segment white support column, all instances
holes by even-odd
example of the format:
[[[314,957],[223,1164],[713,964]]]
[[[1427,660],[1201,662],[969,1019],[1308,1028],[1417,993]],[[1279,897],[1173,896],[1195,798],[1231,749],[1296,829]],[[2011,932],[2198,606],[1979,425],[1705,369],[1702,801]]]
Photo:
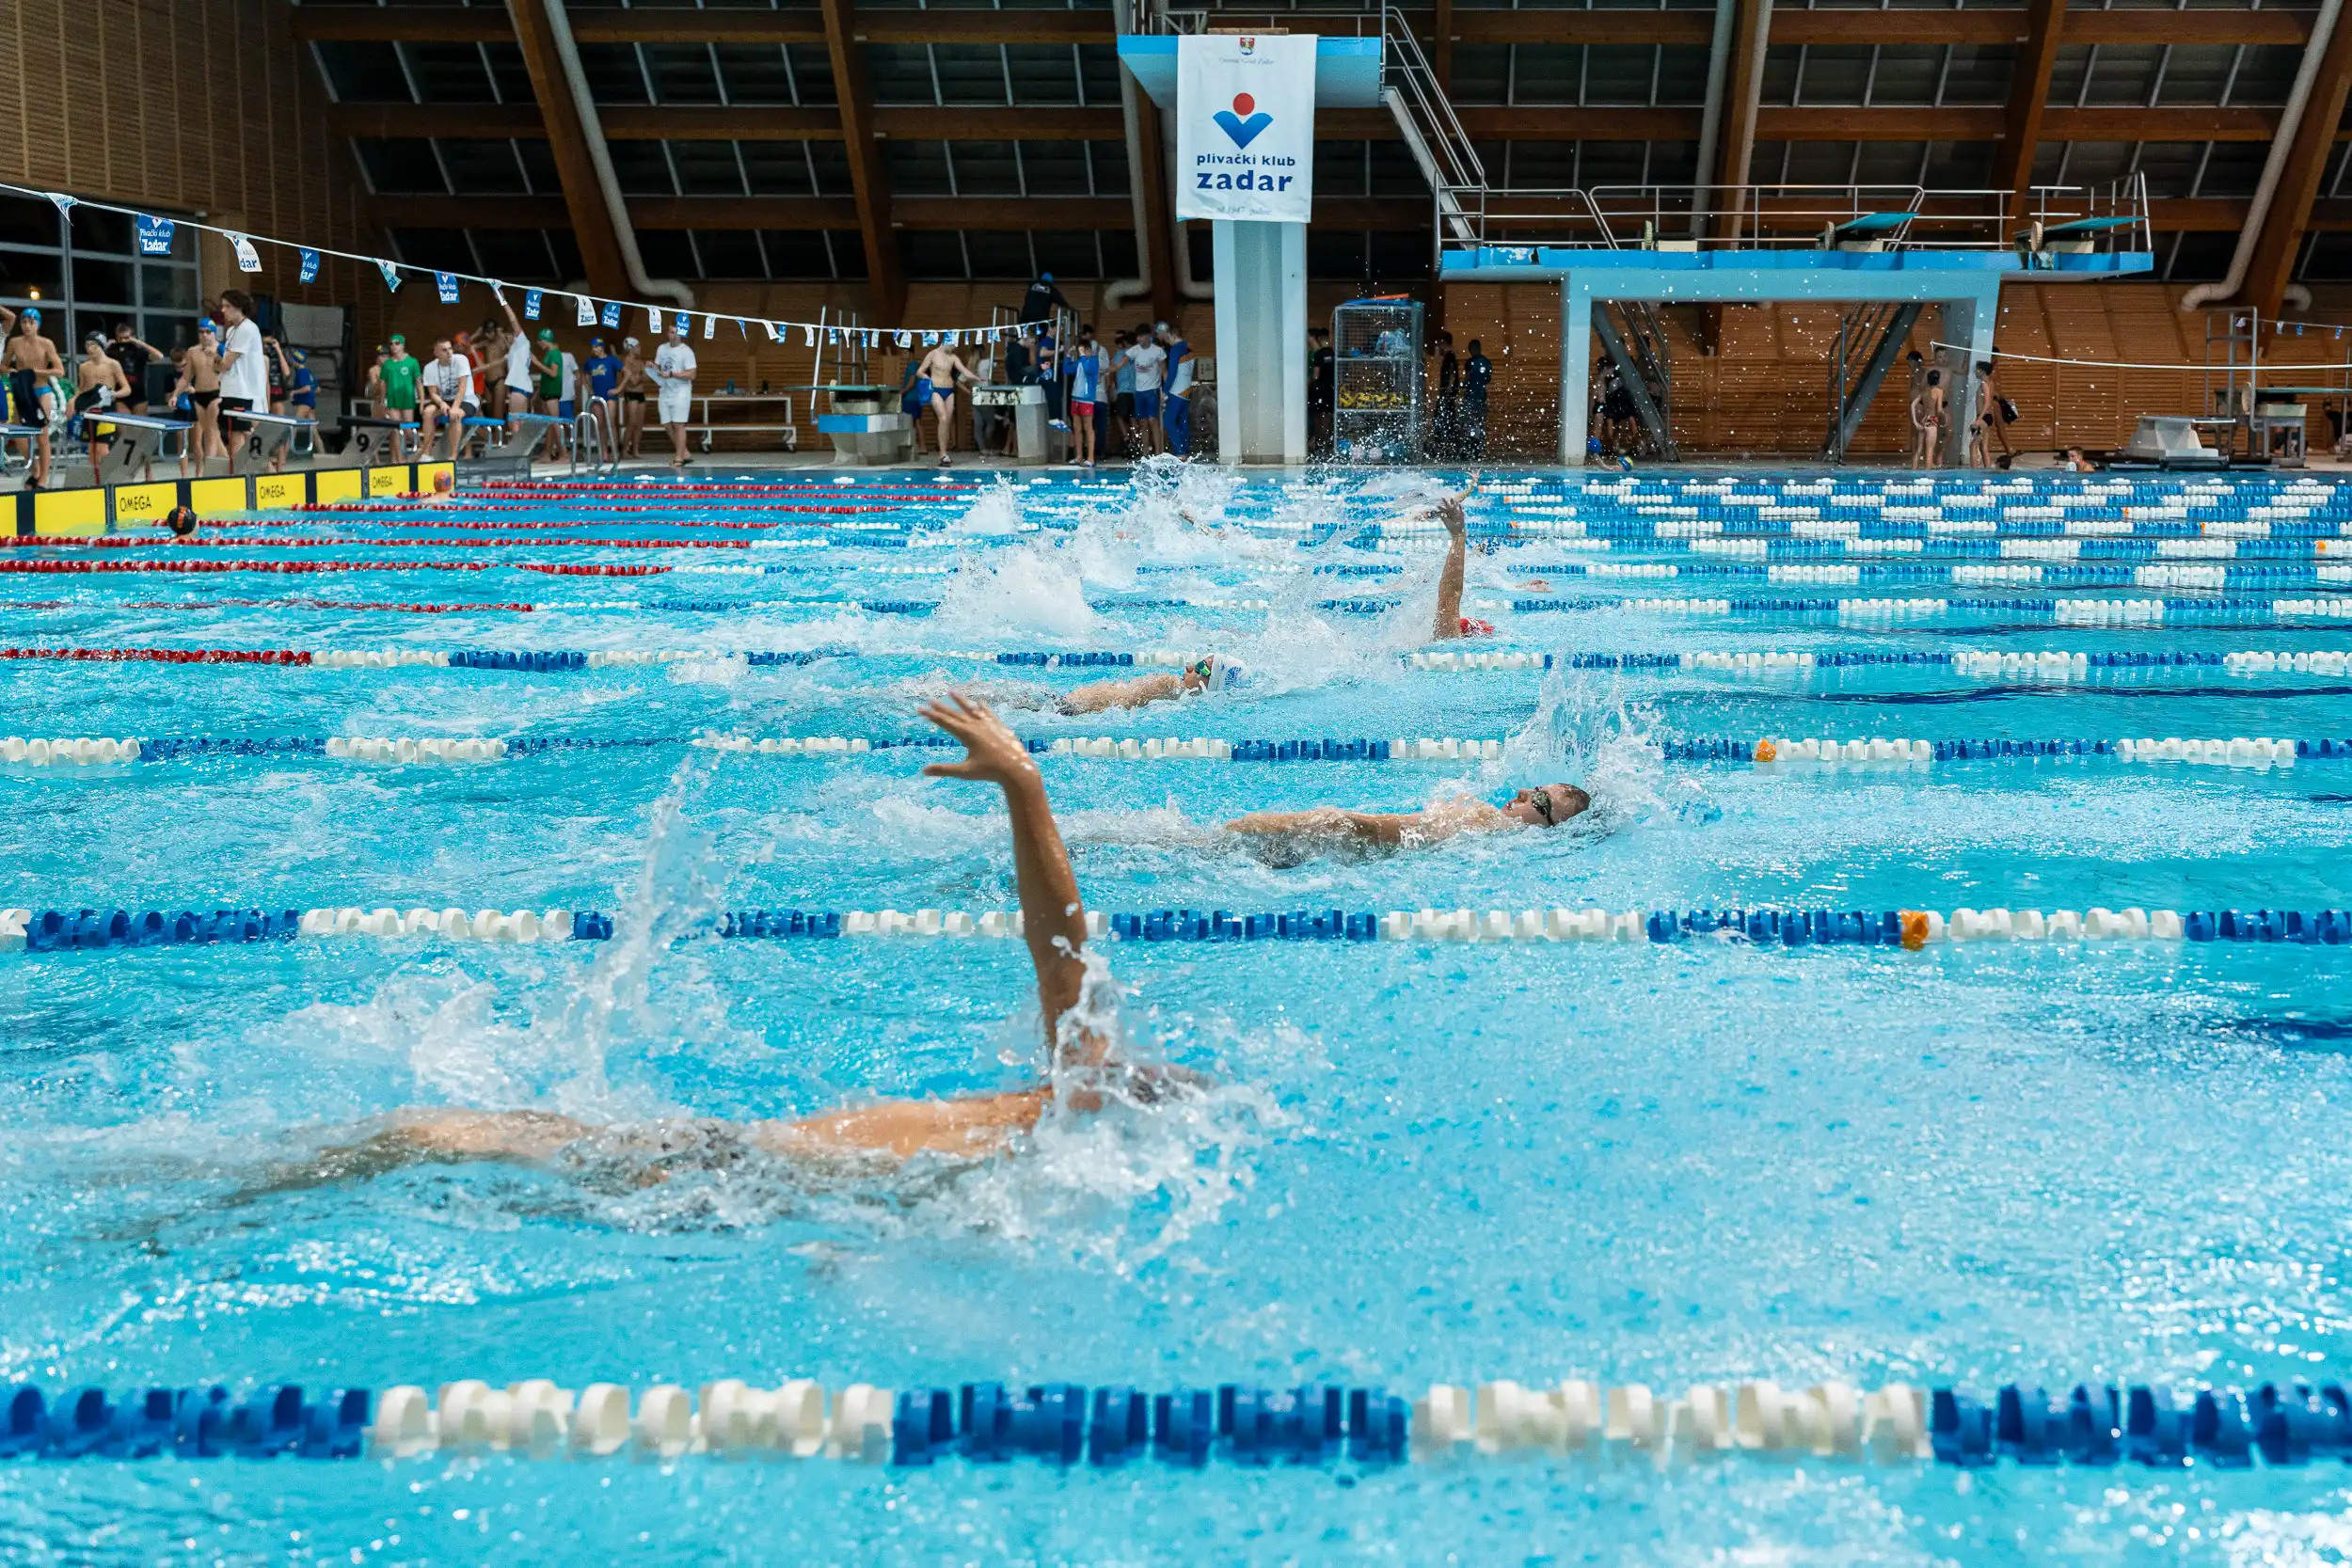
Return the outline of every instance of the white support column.
[[[1218,220],[1213,222],[1219,453],[1224,464],[1304,464],[1308,455],[1306,260],[1304,224]]]
[[[1931,356],[1930,363],[1944,371],[1950,424],[1946,434],[1944,466],[1965,467],[1968,458],[1969,437],[1978,409],[1980,390],[1975,372],[1976,365],[1991,358],[1998,309],[1997,281],[1977,298],[1944,301],[1937,308],[1940,328],[1934,335],[1941,343],[1966,345],[1965,349],[1943,348]]]
[[[1581,467],[1586,461],[1592,355],[1591,299],[1571,276],[1562,279],[1560,365],[1560,461],[1564,466]]]

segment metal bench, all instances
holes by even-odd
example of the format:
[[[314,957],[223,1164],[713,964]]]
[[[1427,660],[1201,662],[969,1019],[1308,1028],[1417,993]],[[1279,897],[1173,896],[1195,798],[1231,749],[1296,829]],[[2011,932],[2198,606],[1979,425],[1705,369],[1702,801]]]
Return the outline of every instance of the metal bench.
[[[95,470],[95,482],[103,485],[140,483],[151,477],[151,464],[164,454],[161,449],[165,436],[193,429],[193,422],[111,411],[101,415],[94,409],[87,418],[87,424],[103,423],[113,428],[105,459]]]
[[[278,415],[258,410],[233,411],[227,417],[246,427],[230,455],[230,473],[237,475],[263,474],[291,451],[294,439],[299,433],[311,433],[315,446],[316,420]]]

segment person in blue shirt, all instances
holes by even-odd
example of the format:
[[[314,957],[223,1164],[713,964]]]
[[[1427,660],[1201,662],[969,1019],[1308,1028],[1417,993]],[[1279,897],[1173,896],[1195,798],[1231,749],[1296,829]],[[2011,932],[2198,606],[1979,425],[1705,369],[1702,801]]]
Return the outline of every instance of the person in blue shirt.
[[[1462,438],[1465,456],[1471,460],[1483,459],[1486,453],[1488,387],[1493,373],[1492,362],[1484,355],[1480,340],[1470,340],[1462,375]]]
[[[618,451],[617,393],[623,370],[623,361],[613,355],[607,341],[600,337],[592,341],[590,356],[580,366],[587,381],[592,404],[608,451]]]
[[[1166,322],[1156,324],[1155,334],[1166,349],[1166,391],[1163,419],[1169,452],[1180,457],[1190,456],[1190,404],[1194,376],[1193,356],[1188,342]]]
[[[1076,449],[1071,460],[1090,469],[1096,466],[1098,417],[1105,398],[1103,382],[1104,357],[1095,342],[1091,325],[1081,325],[1076,345],[1066,356],[1064,371],[1068,383],[1070,423],[1076,436]]]
[[[285,401],[288,414],[302,418],[315,418],[318,386],[314,372],[309,368],[307,351],[299,347],[287,347],[283,352],[290,368],[286,382]]]

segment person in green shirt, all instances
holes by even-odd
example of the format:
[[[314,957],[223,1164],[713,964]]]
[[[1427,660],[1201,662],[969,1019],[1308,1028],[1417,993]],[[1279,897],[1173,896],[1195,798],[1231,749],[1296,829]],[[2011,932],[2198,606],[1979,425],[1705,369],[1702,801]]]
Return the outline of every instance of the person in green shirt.
[[[564,373],[563,354],[556,342],[553,328],[541,328],[532,354],[532,359],[538,411],[551,418],[561,418],[561,404],[564,395]],[[564,455],[564,431],[559,427],[549,433],[548,456],[560,461]]]
[[[419,390],[421,364],[408,352],[404,336],[396,334],[389,339],[389,352],[377,372],[381,384],[385,416],[405,424],[413,424],[418,419]],[[405,455],[408,433],[401,431],[395,444],[396,455]]]

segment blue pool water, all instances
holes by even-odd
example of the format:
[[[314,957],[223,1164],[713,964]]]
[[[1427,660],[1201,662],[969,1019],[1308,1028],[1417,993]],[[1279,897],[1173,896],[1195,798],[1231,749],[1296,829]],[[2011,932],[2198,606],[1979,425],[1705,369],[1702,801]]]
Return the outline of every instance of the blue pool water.
[[[2352,646],[2339,531],[2352,495],[2313,480],[1505,477],[1473,502],[1469,611],[1496,628],[1460,649],[1554,654],[1553,669],[1421,669],[1439,536],[1371,524],[1447,477],[1239,483],[1204,472],[1094,483],[759,481],[464,494],[449,506],[247,519],[200,550],[61,547],[11,560],[453,562],[481,571],[9,575],[7,642],[24,648],[308,650],[316,666],[0,659],[11,735],[232,740],[437,736],[587,743],[482,763],[365,762],[289,747],[71,766],[4,762],[8,907],[66,910],[554,909],[610,912],[613,940],[522,945],[373,937],[0,955],[4,1370],[42,1386],[672,1383],[1257,1385],[1696,1384],[2245,1386],[2342,1377],[2352,1309],[2343,1275],[2352,1030],[2340,945],[2169,942],[1790,948],[1740,942],[1106,942],[1129,1051],[1213,1073],[1217,1087],[1174,1108],[1051,1118],[1009,1159],[852,1180],[768,1162],[452,1166],[306,1185],[290,1173],[401,1106],[542,1107],[594,1121],[803,1116],[849,1100],[1007,1087],[1033,1078],[1034,999],[1018,943],[922,938],[713,942],[725,911],[1012,908],[1004,816],[987,791],[919,777],[920,751],[793,757],[692,744],[699,737],[914,736],[923,699],[976,689],[1031,737],[1493,738],[1496,761],[1041,760],[1089,905],[1103,911],[2335,909],[2352,903],[2352,756],[2237,767],[2076,755],[1841,767],[1663,760],[1690,738],[2352,738],[2352,674],[2190,662],[1982,675],[1940,661],[1763,672],[1575,666],[1578,653],[2337,652]],[[1435,1463],[1274,1468],[417,1459],[400,1463],[0,1462],[0,1556],[10,1561],[401,1561],[876,1553],[881,1560],[2299,1561],[2352,1555],[2352,1470],[2309,1466],[1956,1468],[1749,1455],[1676,1462],[1464,1456]],[[1216,829],[1235,813],[1333,803],[1391,810],[1558,777],[1592,791],[1589,823],[1372,861],[1266,865]],[[1114,671],[1002,661],[1000,654],[1223,653],[1248,679],[1176,707],[1064,719],[1053,694]],[[350,650],[536,650],[604,655],[596,668],[323,667]],[[735,540],[746,549],[585,549],[593,540]],[[578,562],[672,568],[639,578],[525,571]],[[1843,582],[1772,577],[1795,564],[1863,566]],[[1840,603],[1894,596],[1971,602],[1894,612]]]

